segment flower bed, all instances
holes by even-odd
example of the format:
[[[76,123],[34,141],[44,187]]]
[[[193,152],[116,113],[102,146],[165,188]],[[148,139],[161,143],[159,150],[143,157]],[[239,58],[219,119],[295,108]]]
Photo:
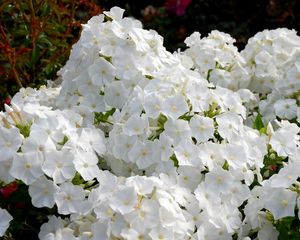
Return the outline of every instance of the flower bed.
[[[73,46],[69,60],[59,72],[62,83],[50,82],[47,87],[22,89],[11,99],[11,106],[6,105],[6,112],[1,112],[0,141],[0,178],[4,185],[14,183],[2,191],[4,200],[22,190],[29,194],[32,207],[43,224],[38,233],[39,239],[285,239],[299,239],[299,226],[300,186],[298,181],[300,169],[299,133],[300,111],[299,103],[300,85],[300,39],[293,30],[281,29],[260,32],[250,39],[245,49],[240,53],[233,44],[235,40],[226,34],[214,30],[208,37],[202,38],[196,32],[186,39],[188,50],[169,53],[163,46],[163,39],[154,31],[143,30],[140,21],[122,17],[123,10],[116,7],[101,15],[92,18],[84,27],[79,41]],[[0,215],[0,235],[12,234],[14,230],[15,212],[6,201],[2,201]]]

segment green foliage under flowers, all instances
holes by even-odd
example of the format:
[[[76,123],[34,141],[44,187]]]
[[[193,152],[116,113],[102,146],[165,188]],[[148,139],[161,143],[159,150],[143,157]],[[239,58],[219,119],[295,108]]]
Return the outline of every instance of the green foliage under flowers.
[[[21,181],[17,181],[12,183],[15,184],[15,190],[6,196],[2,191],[0,195],[0,207],[3,208],[8,209],[14,218],[10,225],[8,230],[8,234],[4,237],[0,239],[10,240],[17,239],[32,239],[33,236],[37,236],[39,229],[42,224],[48,220],[47,215],[53,214],[57,212],[56,207],[51,208],[36,208],[32,206],[31,202],[31,198],[28,193],[28,186]],[[12,184],[8,184],[10,185],[6,185],[7,189],[12,188]]]
[[[33,123],[30,123],[25,125],[23,124],[17,124],[16,126],[19,130],[20,132],[24,137],[25,138],[29,136],[30,132],[30,128],[32,124]]]
[[[7,96],[12,96],[22,87],[38,87],[46,83],[48,79],[52,80],[56,78],[56,72],[64,65],[68,58],[72,44],[76,42],[79,36],[81,29],[81,24],[86,22],[91,16],[100,14],[103,10],[93,1],[83,1],[65,0],[61,1],[53,0],[3,0],[0,4],[0,83],[0,102]]]
[[[279,220],[274,220],[273,216],[272,215],[268,210],[267,213],[267,218],[272,222],[279,233],[278,240],[285,240],[287,239],[292,240],[296,240],[300,239],[300,228],[299,230],[300,223],[299,219],[292,217],[285,217]]]
[[[261,117],[260,113],[258,113],[253,123],[253,128],[258,130],[261,133],[266,133],[266,127],[265,127]]]
[[[111,124],[108,119],[111,115],[112,116],[116,109],[114,108],[112,108],[112,109],[104,113],[100,112],[100,113],[95,112],[94,115],[94,123],[95,125],[99,125],[101,123],[106,123]]]

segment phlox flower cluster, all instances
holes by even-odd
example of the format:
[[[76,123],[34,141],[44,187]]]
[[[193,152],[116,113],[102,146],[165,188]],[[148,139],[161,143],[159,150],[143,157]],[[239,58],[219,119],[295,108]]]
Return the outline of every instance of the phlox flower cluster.
[[[108,12],[92,18],[83,28],[80,40],[73,46],[69,61],[59,72],[60,84],[49,81],[48,86],[39,89],[23,88],[13,97],[11,106],[6,105],[6,111],[0,114],[0,180],[6,184],[17,179],[29,186],[28,190],[33,206],[37,208],[57,208],[57,215],[49,216],[49,221],[41,225],[39,239],[150,239],[269,239],[276,239],[279,234],[275,223],[286,217],[300,219],[300,185],[299,181],[300,163],[299,135],[300,131],[299,83],[300,69],[299,55],[300,39],[293,30],[281,29],[262,32],[253,37],[241,53],[233,46],[234,40],[227,34],[216,31],[201,39],[199,33],[195,33],[185,40],[188,50],[170,53],[163,46],[163,38],[154,31],[144,30],[140,22],[130,18],[123,18],[123,10],[115,6]],[[0,209],[0,235],[4,234],[12,218],[6,210]],[[268,168],[274,164],[278,167],[277,172]]]
[[[245,48],[241,53],[244,58],[247,62],[247,65],[252,69],[251,74],[251,81],[248,87],[251,91],[255,91],[261,95],[259,105],[259,109],[266,121],[272,121],[277,118],[292,120],[296,118],[300,119],[299,98],[300,94],[299,90],[300,68],[300,46],[299,37],[294,30],[282,29],[276,29],[278,30],[262,31],[251,38]]]

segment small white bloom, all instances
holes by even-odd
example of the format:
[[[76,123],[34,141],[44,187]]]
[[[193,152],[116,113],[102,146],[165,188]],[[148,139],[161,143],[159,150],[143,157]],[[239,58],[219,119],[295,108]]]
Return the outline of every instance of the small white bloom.
[[[153,190],[155,186],[155,182],[151,178],[143,176],[137,176],[135,177],[131,177],[127,179],[127,183],[134,186],[138,194],[141,195],[145,196],[146,195],[152,193]]]
[[[178,169],[178,174],[179,174],[177,178],[178,184],[183,187],[185,187],[194,191],[202,180],[202,176],[198,168],[197,168],[190,166],[179,166]]]
[[[129,95],[129,89],[124,86],[123,82],[119,81],[114,81],[106,86],[105,89],[105,93],[104,97],[105,103],[109,106],[121,109],[124,105]]]
[[[54,183],[61,183],[73,178],[76,172],[73,161],[74,157],[74,156],[70,151],[66,150],[61,150],[63,151],[52,151],[46,154],[46,158],[42,166],[42,168],[45,174],[54,179]]]
[[[4,235],[6,231],[9,226],[10,221],[14,219],[13,218],[7,211],[8,210],[2,209],[0,207],[0,237],[4,236]]]
[[[0,162],[2,161],[6,161],[10,158],[14,157],[14,156],[18,150],[22,143],[22,139],[21,134],[20,134],[18,129],[16,128],[12,128],[8,129],[3,127],[0,124]]]
[[[87,128],[82,128],[79,135],[80,135],[78,140],[79,146],[81,146],[83,148],[87,147],[89,150],[90,146],[97,154],[101,156],[105,154],[106,150],[104,133],[99,129],[91,127]]]
[[[98,159],[97,155],[93,152],[86,151],[82,150],[77,150],[75,155],[74,164],[75,168],[80,174],[85,181],[91,180],[97,177],[100,171],[98,165]]]
[[[242,125],[242,118],[238,115],[234,113],[230,112],[228,112],[217,116],[216,119],[218,126],[218,131],[220,135],[224,138],[228,139],[230,141],[234,135],[239,133],[239,130]]]
[[[137,194],[134,188],[135,187],[122,187],[124,188],[117,189],[113,194],[110,200],[110,202],[109,204],[112,209],[122,214],[126,214],[131,212],[135,210],[134,209],[137,203],[138,203],[137,198]]]
[[[145,115],[140,116],[136,114],[130,117],[124,125],[123,128],[124,133],[130,136],[139,135],[144,134],[147,129],[149,124],[147,119]]]
[[[59,231],[59,229],[63,229],[66,224],[66,221],[62,220],[60,217],[52,216],[50,218],[49,216],[49,221],[43,224],[40,229],[39,235],[39,239],[46,239],[44,240],[52,239],[54,240],[55,234],[55,232]]]
[[[271,194],[267,196],[265,196],[269,198],[265,200],[265,208],[269,209],[273,215],[275,220],[277,220],[284,217],[291,216],[295,216],[295,212],[294,212],[296,204],[297,193],[286,189],[280,188],[273,188],[270,193]]]
[[[169,161],[169,159],[173,153],[173,150],[172,145],[173,141],[172,138],[168,137],[165,133],[161,133],[163,134],[160,134],[159,139],[155,139],[154,142],[156,145],[157,143],[157,148],[156,148],[159,153],[160,153],[160,157],[161,161]]]
[[[119,20],[118,21],[122,19],[124,11],[125,10],[118,7],[113,7],[109,10],[111,11],[104,11],[104,14],[109,17],[115,20]]]
[[[281,156],[286,157],[290,155],[294,155],[296,152],[297,145],[296,144],[296,139],[294,139],[290,136],[292,136],[292,132],[281,130],[276,130],[272,135],[270,141],[271,147],[272,145],[273,150],[275,150],[279,156]]]
[[[98,222],[93,223],[91,227],[92,232],[93,236],[92,240],[105,239],[109,239],[109,233],[108,233],[110,230],[108,226],[108,222],[106,221],[101,221],[103,222],[98,221]]]
[[[200,162],[199,153],[199,151],[197,147],[192,141],[193,140],[183,140],[174,148],[174,152],[177,158],[179,166],[198,166]]]
[[[164,102],[162,106],[162,112],[167,116],[168,116],[173,119],[176,119],[190,110],[183,95],[176,95],[174,96],[168,97]]]
[[[192,117],[190,121],[190,127],[192,131],[192,136],[194,136],[196,138],[197,142],[204,142],[213,137],[214,131],[214,124],[213,119],[207,117],[196,115]]]
[[[258,235],[258,239],[263,240],[269,240],[278,239],[279,233],[277,229],[273,226],[273,224],[267,221],[265,221],[262,226],[260,230],[259,228]]]
[[[160,113],[161,113],[163,104],[163,98],[158,94],[154,92],[154,93],[149,94],[145,96],[145,101],[143,104],[144,110],[145,108],[146,116],[156,119],[154,118],[158,118]]]
[[[225,144],[224,147],[224,157],[227,161],[229,165],[230,166],[235,169],[242,168],[247,162],[247,156],[244,147],[240,145],[234,144]]]
[[[12,167],[13,158],[11,158],[5,161],[1,161],[0,176],[0,180],[6,183],[8,183],[14,180],[15,179],[10,173],[11,165]]]
[[[281,99],[277,101],[274,103],[275,114],[282,119],[288,119],[290,120],[296,117],[297,115],[297,103],[295,99]]]
[[[47,132],[45,130],[43,131],[36,131],[30,132],[30,136],[25,139],[23,144],[21,148],[22,148],[22,152],[39,151],[37,152],[45,153],[49,151],[56,150],[56,147],[54,143]]]
[[[128,154],[129,158],[130,161],[136,163],[137,165],[140,169],[144,169],[150,166],[155,163],[157,163],[159,159],[157,151],[155,149],[155,145],[156,144],[151,141],[146,141],[144,142],[140,141],[136,141],[132,148],[129,152]]]
[[[296,182],[296,181],[299,176],[300,163],[298,162],[294,162],[296,163],[290,163],[279,170],[278,174],[274,174],[269,180],[270,182],[270,186],[274,187],[275,188],[287,188],[291,185]]]
[[[88,68],[88,72],[90,79],[91,77],[92,82],[95,86],[96,87],[102,86],[113,81],[115,76],[115,69],[113,65],[107,61],[100,57]]]
[[[85,192],[80,186],[76,186],[71,183],[67,182],[61,185],[59,190],[54,196],[55,202],[57,206],[58,210],[59,213],[62,214],[67,215],[73,213],[78,213],[82,210],[82,206],[84,202],[85,196]]]
[[[223,169],[219,166],[216,166],[214,169],[205,175],[205,183],[208,188],[212,190],[210,191],[216,191],[216,193],[222,193],[226,194],[226,192],[230,191],[231,188],[234,180],[232,174],[231,176],[230,172]]]
[[[58,191],[58,187],[51,181],[49,180],[44,176],[42,176],[29,186],[29,194],[31,197],[32,202],[33,206],[40,208],[45,207],[53,208],[51,207],[53,207],[55,203],[54,198],[55,193]]]
[[[159,223],[158,218],[159,220],[159,214],[158,209],[159,211],[159,205],[157,201],[150,199],[144,198],[138,206],[136,210],[130,213],[125,216],[126,221],[130,222],[133,227],[145,231],[146,228],[152,228],[158,225]]]
[[[172,227],[164,227],[160,226],[155,228],[154,228],[150,230],[149,236],[150,236],[152,240],[173,240],[174,238],[174,232]]]
[[[10,170],[10,174],[17,179],[21,180],[28,185],[31,184],[40,177],[43,173],[41,166],[41,165],[43,161],[43,157],[41,153],[37,152],[28,152],[26,153],[18,153],[13,160],[13,162],[12,166]]]
[[[117,135],[113,135],[111,131],[110,133],[110,144],[112,147],[112,151],[114,155],[116,158],[124,160],[126,162],[130,162],[129,158],[128,153],[132,148],[137,140],[137,136],[129,136],[123,133],[121,133]]]
[[[188,122],[180,119],[175,119],[174,121],[171,117],[170,119],[168,119],[164,126],[166,136],[167,136],[173,139],[175,144],[177,144],[183,139],[189,139],[191,136],[191,130],[189,126]]]

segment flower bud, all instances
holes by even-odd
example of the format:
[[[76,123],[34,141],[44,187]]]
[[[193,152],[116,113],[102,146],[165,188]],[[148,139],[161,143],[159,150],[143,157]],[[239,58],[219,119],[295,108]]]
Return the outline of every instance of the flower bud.
[[[18,124],[19,122],[17,118],[13,108],[12,108],[6,104],[4,104],[5,109],[6,111],[9,115],[15,124]]]
[[[14,103],[12,101],[11,105],[14,111],[14,112],[19,119],[21,123],[21,124],[26,125],[26,121],[23,116],[22,116],[20,107]]]
[[[6,118],[5,114],[2,112],[0,112],[0,117],[3,123],[6,128],[11,128],[11,126],[7,119]]]
[[[5,103],[4,105],[5,109],[5,111],[9,114],[13,112],[13,109]]]
[[[21,112],[21,110],[18,105],[14,104],[16,103],[11,102],[12,109],[17,112]]]

